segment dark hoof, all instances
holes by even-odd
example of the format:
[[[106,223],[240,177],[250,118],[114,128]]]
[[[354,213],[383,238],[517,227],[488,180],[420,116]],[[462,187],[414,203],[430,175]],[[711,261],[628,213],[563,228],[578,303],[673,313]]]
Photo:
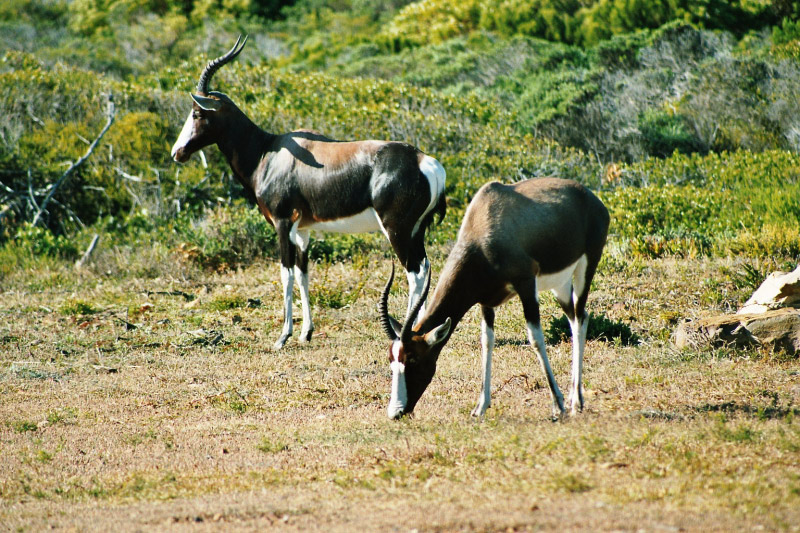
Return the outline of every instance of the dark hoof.
[[[281,337],[276,341],[274,345],[274,349],[278,350],[282,348],[285,344],[291,335],[281,335]]]

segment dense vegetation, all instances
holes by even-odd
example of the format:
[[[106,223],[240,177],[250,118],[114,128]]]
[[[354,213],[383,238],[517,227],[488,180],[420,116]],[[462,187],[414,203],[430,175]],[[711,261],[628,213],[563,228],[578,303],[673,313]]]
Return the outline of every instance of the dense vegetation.
[[[0,276],[42,256],[74,260],[94,233],[106,235],[106,245],[134,246],[157,239],[165,247],[208,268],[228,268],[273,251],[274,235],[247,204],[217,149],[206,149],[207,166],[197,158],[185,165],[173,164],[168,154],[189,106],[187,97],[205,60],[228,48],[238,33],[250,33],[250,44],[238,61],[219,72],[213,83],[231,96],[260,125],[271,132],[310,127],[339,138],[390,138],[412,142],[441,160],[448,171],[449,217],[429,238],[444,243],[454,237],[463,208],[479,185],[493,179],[511,181],[543,174],[574,178],[599,191],[612,210],[616,249],[635,256],[730,254],[800,256],[800,12],[794,2],[761,0],[684,2],[680,0],[546,0],[470,1],[260,0],[11,0],[0,5],[0,243]],[[108,95],[116,102],[117,119],[89,160],[59,187],[37,228],[29,224],[52,185],[103,127]],[[365,235],[315,241],[314,257],[337,260],[369,247],[375,240]]]

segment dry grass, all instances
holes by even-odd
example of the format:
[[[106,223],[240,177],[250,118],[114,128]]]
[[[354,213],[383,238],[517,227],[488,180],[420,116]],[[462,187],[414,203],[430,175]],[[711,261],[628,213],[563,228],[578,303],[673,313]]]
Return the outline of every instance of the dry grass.
[[[612,257],[604,262],[590,304],[592,310],[629,323],[644,342],[635,348],[590,341],[586,362],[587,412],[561,423],[549,422],[549,395],[525,338],[519,305],[514,301],[498,312],[493,405],[481,422],[468,417],[479,392],[479,312],[472,310],[443,353],[437,375],[412,418],[393,423],[384,416],[389,384],[387,345],[376,319],[375,303],[389,265],[377,256],[356,265],[332,265],[327,272],[329,290],[315,311],[317,331],[311,345],[291,341],[281,353],[270,350],[281,324],[278,266],[270,263],[223,275],[183,270],[173,280],[163,264],[153,280],[133,276],[117,281],[96,273],[50,267],[5,278],[0,296],[0,530],[40,530],[50,526],[83,530],[197,529],[374,530],[556,530],[737,531],[800,530],[800,381],[797,361],[771,354],[722,350],[706,353],[676,353],[667,342],[676,319],[734,307],[745,296],[722,273],[738,269],[732,260],[630,262]],[[562,344],[550,348],[551,361],[562,388],[568,381],[570,346]],[[557,311],[551,298],[543,298],[545,321]],[[389,304],[404,310],[405,295],[399,290]],[[330,298],[350,305],[339,309],[321,306]]]

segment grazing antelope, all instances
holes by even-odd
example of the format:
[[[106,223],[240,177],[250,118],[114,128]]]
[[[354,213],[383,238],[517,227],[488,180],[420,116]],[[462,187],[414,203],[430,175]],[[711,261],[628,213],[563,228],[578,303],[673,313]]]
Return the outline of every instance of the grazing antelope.
[[[495,308],[517,294],[522,302],[529,340],[547,377],[553,403],[553,417],[564,415],[564,401],[548,361],[540,320],[538,292],[551,289],[571,324],[573,349],[570,401],[572,414],[583,408],[582,369],[588,319],[585,309],[591,282],[605,245],[609,223],[609,212],[596,196],[578,182],[554,178],[539,178],[508,185],[495,182],[483,185],[468,207],[455,244],[447,260],[434,293],[419,321],[420,306],[415,306],[402,326],[388,313],[387,302],[394,275],[394,266],[379,303],[381,325],[392,342],[389,355],[392,374],[391,396],[387,411],[390,418],[397,418],[412,411],[434,375],[439,354],[460,320],[473,305],[481,304],[482,388],[472,416],[482,416],[491,403],[490,381],[494,334]],[[426,298],[430,282],[428,278],[420,302]]]
[[[282,332],[274,347],[281,348],[292,334],[292,293],[295,276],[299,279],[303,316],[301,340],[309,341],[313,330],[308,291],[308,250],[310,230],[350,233],[380,231],[386,236],[407,273],[409,284],[408,314],[414,303],[419,303],[430,266],[424,246],[424,234],[437,213],[442,220],[445,213],[445,171],[440,162],[406,143],[374,140],[348,142],[336,141],[311,131],[298,131],[277,135],[265,132],[253,123],[225,94],[209,90],[209,82],[216,71],[239,55],[246,42],[247,38],[240,44],[240,38],[228,53],[210,62],[202,72],[195,94],[190,94],[194,105],[171,152],[174,161],[185,162],[194,152],[215,143],[225,156],[238,180],[255,199],[266,220],[275,227],[279,242],[284,304],[284,320]]]

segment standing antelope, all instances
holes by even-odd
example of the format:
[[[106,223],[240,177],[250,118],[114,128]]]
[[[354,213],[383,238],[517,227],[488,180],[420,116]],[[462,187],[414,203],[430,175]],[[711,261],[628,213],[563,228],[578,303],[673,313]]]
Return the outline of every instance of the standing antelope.
[[[421,308],[415,305],[402,326],[388,314],[387,302],[394,275],[394,268],[380,300],[381,324],[392,342],[390,350],[392,385],[388,416],[394,419],[412,411],[434,375],[439,354],[460,320],[473,305],[480,304],[482,311],[482,389],[472,416],[482,416],[490,405],[491,397],[490,381],[493,346],[495,308],[517,294],[522,302],[529,340],[537,355],[547,379],[553,402],[553,417],[564,415],[564,401],[548,361],[540,320],[538,293],[551,288],[570,322],[573,342],[572,377],[570,397],[572,414],[583,408],[582,367],[588,320],[585,308],[591,282],[605,245],[609,223],[609,212],[596,196],[577,182],[554,178],[539,178],[508,185],[495,182],[483,185],[468,207],[455,244],[448,258],[428,307],[415,324]],[[430,282],[428,278],[421,301],[426,298]]]
[[[171,152],[175,161],[184,162],[196,151],[215,143],[225,156],[238,180],[253,195],[265,219],[276,228],[279,243],[284,304],[284,320],[282,332],[274,347],[281,348],[292,334],[292,294],[295,275],[299,278],[303,316],[301,340],[309,341],[313,330],[308,291],[308,250],[310,229],[348,233],[380,231],[386,236],[406,271],[409,283],[408,315],[414,303],[422,303],[421,296],[430,267],[424,246],[424,234],[437,212],[441,221],[445,213],[445,170],[438,161],[406,143],[373,140],[350,142],[335,141],[313,131],[298,131],[277,135],[265,132],[253,123],[225,94],[209,90],[209,82],[216,71],[239,54],[247,41],[246,37],[240,46],[240,38],[228,53],[210,62],[202,72],[195,94],[190,94],[194,105]]]

